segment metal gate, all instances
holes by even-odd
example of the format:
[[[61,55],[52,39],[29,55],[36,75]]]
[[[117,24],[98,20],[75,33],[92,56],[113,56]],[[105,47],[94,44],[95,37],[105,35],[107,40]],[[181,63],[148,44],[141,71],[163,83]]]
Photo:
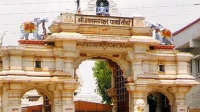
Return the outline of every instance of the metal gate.
[[[117,112],[129,112],[129,108],[127,107],[129,107],[128,100],[129,102],[128,98],[129,94],[128,96],[128,91],[127,91],[125,86],[126,80],[123,76],[122,77],[123,72],[117,64],[115,65],[117,65],[116,68],[116,77],[115,81],[117,93]]]

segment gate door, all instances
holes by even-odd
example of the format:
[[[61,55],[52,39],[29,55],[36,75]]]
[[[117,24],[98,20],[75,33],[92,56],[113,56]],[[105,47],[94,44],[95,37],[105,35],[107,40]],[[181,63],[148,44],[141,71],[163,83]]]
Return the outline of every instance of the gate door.
[[[117,64],[115,65],[117,65],[116,68],[116,78],[115,82],[117,91],[117,112],[129,112],[129,109],[128,106],[129,108],[128,104],[129,106],[128,101],[129,101],[128,98],[129,94],[128,96],[128,92],[125,87],[126,79],[122,76],[123,72]]]

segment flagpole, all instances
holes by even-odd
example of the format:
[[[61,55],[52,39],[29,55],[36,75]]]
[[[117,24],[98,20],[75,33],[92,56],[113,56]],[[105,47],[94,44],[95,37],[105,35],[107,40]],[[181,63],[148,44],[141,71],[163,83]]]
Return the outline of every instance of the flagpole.
[[[1,37],[0,50],[1,55],[1,59],[2,59],[2,49],[3,37],[6,35],[7,31],[4,31],[4,32]],[[3,60],[1,60],[1,61],[2,61]]]
[[[3,41],[3,37],[4,37],[7,31],[4,31],[4,32],[1,37],[1,40],[0,47],[1,47],[3,42],[2,41]]]

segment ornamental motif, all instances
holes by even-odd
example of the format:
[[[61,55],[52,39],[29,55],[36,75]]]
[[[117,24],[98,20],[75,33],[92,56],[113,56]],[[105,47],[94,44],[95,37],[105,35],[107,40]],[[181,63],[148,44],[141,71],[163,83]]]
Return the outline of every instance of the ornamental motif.
[[[100,42],[85,42],[81,43],[77,43],[77,47],[92,48],[105,48],[103,49],[107,48],[111,48],[124,49],[132,48],[132,44],[118,43],[114,43]]]

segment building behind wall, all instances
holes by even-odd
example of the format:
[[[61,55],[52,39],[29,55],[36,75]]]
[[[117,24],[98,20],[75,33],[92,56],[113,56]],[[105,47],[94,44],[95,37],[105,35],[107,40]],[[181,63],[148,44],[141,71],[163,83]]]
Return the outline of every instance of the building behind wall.
[[[195,77],[198,82],[200,82],[200,18],[197,19],[181,29],[173,33],[174,36],[175,48],[180,51],[185,52],[191,52],[194,56],[190,62],[190,74]],[[200,87],[199,85],[195,85],[191,90],[186,96],[187,106],[188,104],[189,108],[192,112],[195,112],[200,111]]]

